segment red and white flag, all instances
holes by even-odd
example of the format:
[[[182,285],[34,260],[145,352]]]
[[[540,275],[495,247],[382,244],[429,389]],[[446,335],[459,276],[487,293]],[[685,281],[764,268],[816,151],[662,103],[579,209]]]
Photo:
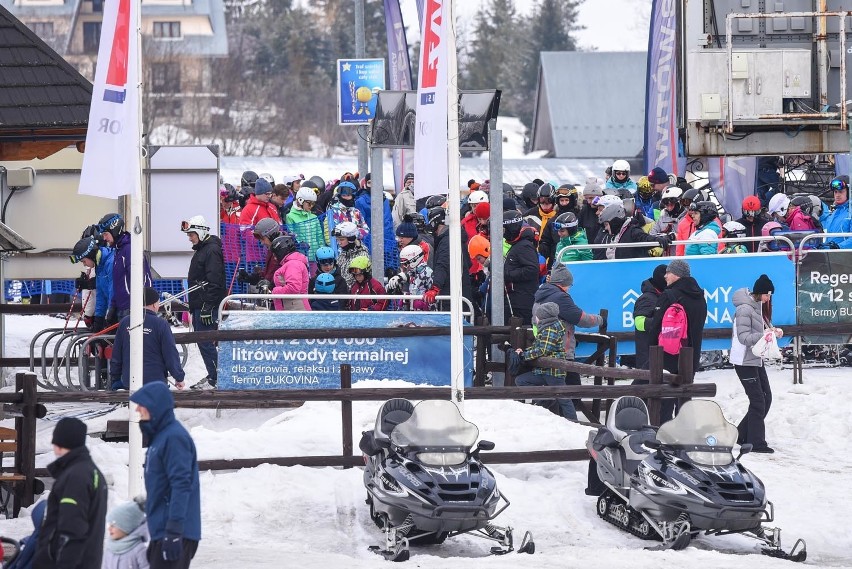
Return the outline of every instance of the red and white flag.
[[[107,0],[104,4],[104,12],[85,148],[78,194],[112,198],[140,191],[140,135],[138,59],[136,35],[138,29],[140,2],[136,0]]]
[[[437,194],[446,194],[448,190],[448,102],[447,94],[449,32],[448,28],[449,0],[425,0],[422,24],[418,88],[417,95],[414,170],[415,178],[414,189],[415,197],[419,198]]]

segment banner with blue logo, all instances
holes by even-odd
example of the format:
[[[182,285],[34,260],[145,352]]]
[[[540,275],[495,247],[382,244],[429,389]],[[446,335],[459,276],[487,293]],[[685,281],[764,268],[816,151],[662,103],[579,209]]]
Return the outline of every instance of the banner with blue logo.
[[[226,390],[255,389],[315,389],[340,388],[340,364],[352,364],[352,383],[367,379],[399,379],[418,384],[450,386],[450,335],[444,336],[416,336],[393,338],[352,338],[219,341],[218,388]],[[450,325],[450,315],[446,313],[412,312],[299,312],[285,311],[253,312],[231,313],[219,325],[220,330],[281,329],[414,328]],[[466,386],[472,386],[473,354],[473,337],[464,337],[464,380]]]
[[[680,257],[690,265],[691,274],[705,291],[708,308],[705,329],[717,328],[730,329],[733,323],[734,307],[732,300],[734,291],[744,287],[751,288],[761,274],[768,275],[776,287],[772,300],[773,310],[772,323],[781,327],[796,323],[795,265],[782,253],[756,253],[740,255],[715,255]],[[634,332],[633,309],[636,300],[641,294],[641,283],[652,276],[654,268],[660,264],[668,264],[670,258],[648,258],[644,259],[594,261],[571,263],[567,265],[574,277],[574,284],[569,292],[576,304],[586,313],[599,313],[603,308],[608,310],[607,331],[612,332]],[[702,345],[703,350],[730,350],[730,339],[705,339]],[[632,342],[618,342],[619,353],[630,354],[635,350]],[[578,345],[578,355],[590,355],[593,345]]]
[[[376,94],[379,90],[385,90],[385,59],[337,59],[338,94],[338,122],[342,125],[352,125],[367,124],[374,116],[377,99]]]

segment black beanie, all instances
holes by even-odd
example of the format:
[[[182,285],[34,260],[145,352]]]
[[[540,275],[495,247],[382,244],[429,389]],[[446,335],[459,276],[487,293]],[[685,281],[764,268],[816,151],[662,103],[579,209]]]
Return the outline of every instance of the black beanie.
[[[775,290],[774,285],[766,274],[761,274],[754,284],[752,291],[753,294],[761,294],[774,293]]]
[[[73,449],[85,446],[87,431],[87,427],[85,423],[78,419],[73,417],[65,417],[58,422],[53,432],[52,440],[52,444],[65,449]]]
[[[657,289],[661,291],[665,289],[667,285],[664,277],[667,270],[667,265],[661,264],[654,269],[653,274],[650,280],[653,286]]]
[[[143,294],[144,302],[144,306],[149,306],[155,303],[160,300],[160,294],[154,288],[150,287],[145,287]]]

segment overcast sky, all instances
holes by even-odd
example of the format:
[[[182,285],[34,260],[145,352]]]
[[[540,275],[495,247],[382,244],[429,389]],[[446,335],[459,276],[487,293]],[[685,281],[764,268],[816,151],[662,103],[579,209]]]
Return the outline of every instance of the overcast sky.
[[[648,32],[648,21],[650,16],[651,0],[587,0],[580,6],[580,23],[586,28],[576,34],[582,49],[594,49],[598,51],[643,51],[647,50]],[[461,26],[472,21],[478,11],[488,0],[456,0],[455,4]],[[401,0],[404,20],[409,29],[409,43],[413,42],[415,38],[410,37],[411,30],[416,26],[417,17],[416,0]],[[522,14],[528,14],[536,0],[515,0],[516,10]]]

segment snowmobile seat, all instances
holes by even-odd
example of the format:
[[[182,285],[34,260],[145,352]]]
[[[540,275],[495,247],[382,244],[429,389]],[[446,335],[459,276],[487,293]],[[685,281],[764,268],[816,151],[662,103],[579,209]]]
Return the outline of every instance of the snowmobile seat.
[[[606,422],[606,426],[613,434],[616,440],[620,441],[626,437],[642,430],[644,426],[649,425],[649,414],[646,406],[644,402],[641,398],[633,396],[625,396],[617,399],[615,404],[608,414]]]
[[[378,413],[375,429],[375,437],[378,439],[389,439],[392,431],[396,426],[405,421],[413,414],[414,406],[408,399],[394,398],[385,402]]]

